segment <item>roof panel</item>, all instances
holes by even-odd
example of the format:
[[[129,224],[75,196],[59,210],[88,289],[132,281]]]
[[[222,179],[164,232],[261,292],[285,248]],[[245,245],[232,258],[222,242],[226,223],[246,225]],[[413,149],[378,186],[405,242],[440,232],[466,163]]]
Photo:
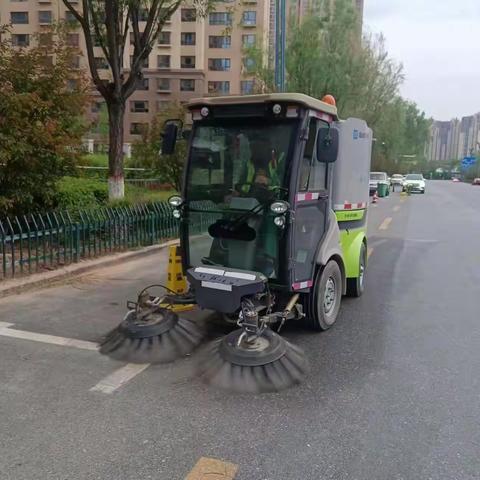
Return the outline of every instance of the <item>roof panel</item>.
[[[221,96],[198,98],[190,100],[187,105],[190,108],[199,105],[227,105],[247,103],[283,102],[290,102],[300,104],[309,108],[332,115],[336,119],[338,119],[337,108],[331,105],[304,94],[296,93],[273,93],[271,94],[266,94],[246,95],[238,96],[234,95],[228,96]]]

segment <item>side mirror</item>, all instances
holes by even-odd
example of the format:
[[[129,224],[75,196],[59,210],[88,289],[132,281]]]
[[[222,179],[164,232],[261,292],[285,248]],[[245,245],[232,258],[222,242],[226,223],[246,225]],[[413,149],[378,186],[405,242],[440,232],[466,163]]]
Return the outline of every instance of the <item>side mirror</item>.
[[[178,126],[174,123],[167,123],[164,128],[163,139],[162,141],[161,152],[162,155],[170,155],[174,153],[175,149],[176,142],[178,134]]]
[[[316,144],[316,153],[317,161],[324,163],[332,163],[336,161],[338,152],[339,142],[339,135],[338,131],[334,126],[329,128],[322,128],[318,131],[317,135]]]

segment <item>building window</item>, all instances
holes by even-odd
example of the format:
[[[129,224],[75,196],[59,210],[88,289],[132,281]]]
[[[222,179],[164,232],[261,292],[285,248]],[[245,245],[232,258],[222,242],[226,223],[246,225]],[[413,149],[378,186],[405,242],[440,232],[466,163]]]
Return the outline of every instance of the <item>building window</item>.
[[[53,42],[53,35],[50,33],[40,33],[39,36],[39,45],[42,46],[51,46]]]
[[[251,94],[254,92],[254,81],[252,80],[245,80],[240,82],[241,93],[242,95]]]
[[[187,91],[191,92],[195,91],[195,80],[193,79],[180,79],[180,90],[183,91]]]
[[[52,22],[52,12],[50,11],[39,11],[38,14],[38,19],[40,24],[51,24]]]
[[[135,135],[140,135],[145,132],[148,128],[148,124],[144,123],[134,122],[130,124],[130,134]]]
[[[171,102],[167,100],[159,100],[161,101],[157,101],[157,112],[161,112],[164,111],[170,107],[170,104]]]
[[[108,69],[109,67],[107,60],[103,57],[95,57],[94,62],[95,60],[95,65],[96,69]]]
[[[247,11],[243,12],[242,20],[242,24],[245,26],[255,26],[256,24],[256,11]]]
[[[246,71],[250,71],[255,68],[255,60],[252,58],[251,58],[248,57],[243,59],[243,64],[244,68]]]
[[[137,90],[143,90],[141,91],[149,90],[149,79],[147,78],[139,78],[137,82]]]
[[[230,82],[228,81],[209,81],[208,84],[208,93],[211,94],[228,94],[230,91]]]
[[[67,34],[67,45],[73,47],[78,47],[79,45],[79,34],[77,33],[71,33]]]
[[[80,56],[76,55],[74,56],[72,56],[70,61],[70,65],[72,69],[79,69],[80,67]]]
[[[14,46],[21,47],[25,47],[29,46],[29,35],[27,34],[12,34],[11,39],[12,39],[12,43]]]
[[[212,25],[232,25],[232,17],[231,13],[227,12],[213,12],[209,14],[209,24]]]
[[[231,46],[231,36],[209,36],[209,48],[230,48]]]
[[[255,45],[256,41],[256,35],[254,34],[245,34],[247,35],[242,35],[242,43],[243,47],[251,47]]]
[[[130,102],[130,110],[131,112],[140,113],[148,113],[149,109],[148,101],[142,101],[134,100]]]
[[[160,32],[158,36],[158,45],[170,45],[171,43],[171,32],[165,31],[164,32]]]
[[[168,9],[166,8],[160,8],[160,22],[163,18],[166,24],[167,23],[171,23],[171,17],[172,13],[168,14]]]
[[[141,8],[139,12],[139,21],[146,21],[148,20],[149,10],[146,8]]]
[[[196,10],[192,8],[182,8],[181,11],[181,21],[184,22],[192,22],[196,21]]]
[[[143,70],[143,68],[148,69],[149,67],[149,59],[148,57],[140,61],[140,66]],[[130,55],[130,66],[133,66],[134,58],[133,54],[131,57]]]
[[[104,102],[98,101],[91,103],[91,112],[94,113],[98,113],[101,109],[104,104]]]
[[[208,59],[208,69],[212,71],[230,71],[231,61],[229,58],[216,58],[214,59]]]
[[[182,32],[181,35],[181,45],[196,45],[196,34],[193,32]]]
[[[74,79],[67,79],[67,83],[66,86],[67,90],[71,92],[77,90],[78,88],[78,80]]]
[[[181,56],[181,68],[195,68],[195,57],[193,56]]]
[[[29,19],[28,12],[11,12],[10,17],[10,23],[13,24],[27,24],[29,23]]]
[[[170,91],[171,89],[171,82],[169,78],[158,78],[157,81],[157,90],[160,91]]]
[[[71,23],[76,23],[77,21],[77,20],[71,11],[66,11],[65,14],[65,18],[66,22]]]
[[[158,55],[157,58],[157,67],[160,68],[170,68],[170,55]]]

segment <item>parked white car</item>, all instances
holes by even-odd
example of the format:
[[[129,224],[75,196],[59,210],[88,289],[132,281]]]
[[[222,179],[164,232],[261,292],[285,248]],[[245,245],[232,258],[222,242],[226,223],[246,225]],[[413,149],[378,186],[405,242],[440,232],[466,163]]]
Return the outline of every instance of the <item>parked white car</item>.
[[[410,192],[418,192],[424,194],[425,190],[426,183],[424,178],[422,174],[408,174],[405,178],[403,185],[403,191],[406,191],[410,187]]]
[[[373,195],[378,189],[378,185],[383,183],[387,185],[387,195],[389,192],[389,186],[390,184],[388,180],[388,176],[386,172],[370,172],[369,185],[370,196],[371,195]]]

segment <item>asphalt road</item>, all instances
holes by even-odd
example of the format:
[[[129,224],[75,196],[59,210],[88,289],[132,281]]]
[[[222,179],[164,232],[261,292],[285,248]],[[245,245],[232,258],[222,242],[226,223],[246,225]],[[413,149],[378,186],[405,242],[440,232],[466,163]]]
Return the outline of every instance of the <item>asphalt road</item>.
[[[426,194],[402,198],[397,193],[369,208],[369,262],[366,294],[361,299],[345,299],[336,326],[327,332],[316,335],[291,325],[285,335],[306,350],[312,370],[303,385],[280,393],[259,396],[229,395],[204,386],[191,374],[197,355],[166,366],[151,366],[110,394],[89,390],[123,365],[86,350],[0,335],[0,479],[5,480],[42,479],[183,480],[201,457],[213,457],[239,466],[235,480],[321,480],[325,479],[390,480],[478,480],[480,474],[480,188],[447,182],[428,182]],[[124,301],[145,285],[163,280],[165,253],[87,275],[62,286],[0,300],[0,321],[12,323],[14,329],[95,342],[119,321],[124,311]],[[205,475],[191,478],[215,480],[233,476]]]

